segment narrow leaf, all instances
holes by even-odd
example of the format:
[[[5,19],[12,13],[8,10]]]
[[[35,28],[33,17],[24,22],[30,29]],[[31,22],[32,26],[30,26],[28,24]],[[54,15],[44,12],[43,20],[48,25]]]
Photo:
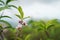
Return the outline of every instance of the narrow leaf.
[[[2,20],[0,20],[0,22],[2,22],[6,24],[11,28],[12,26],[9,22]]]
[[[47,29],[49,29],[55,25],[52,24],[48,26]]]
[[[23,18],[24,16],[24,14],[22,9],[19,5],[18,10],[19,12],[21,17]]]
[[[13,5],[8,5],[8,7],[13,7],[17,9],[17,7]]]
[[[3,7],[0,7],[0,11],[7,9],[9,8],[6,6]]]
[[[18,16],[17,14],[15,15],[19,18],[21,18],[19,14]]]
[[[23,18],[24,19],[30,18],[30,16]]]
[[[4,1],[0,1],[1,3],[5,4]]]
[[[46,22],[42,20],[40,20],[40,26],[42,26],[45,30],[46,26]]]
[[[0,7],[0,11],[4,10],[6,8],[4,7]]]
[[[7,0],[6,3],[7,4],[12,1],[15,1],[13,0]]]
[[[6,16],[1,16],[0,18],[10,18],[12,17]]]
[[[28,34],[25,39],[26,40],[30,40],[31,34]]]

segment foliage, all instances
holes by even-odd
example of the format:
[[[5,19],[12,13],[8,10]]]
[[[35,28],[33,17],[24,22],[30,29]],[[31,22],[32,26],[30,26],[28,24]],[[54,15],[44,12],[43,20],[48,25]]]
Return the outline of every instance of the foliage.
[[[13,0],[6,0],[6,2],[5,2],[1,0],[0,1],[1,3],[0,4],[1,8],[0,6],[0,11],[7,9],[10,9],[11,7],[18,8],[14,5],[12,5],[8,4],[12,1],[15,1]]]
[[[5,35],[8,34],[8,35],[7,35],[8,37],[7,38],[8,38],[8,40],[9,40],[9,38],[10,38],[10,40],[15,40],[16,39],[16,40],[57,40],[57,39],[60,40],[59,36],[60,37],[60,32],[59,32],[60,31],[60,22],[57,19],[49,20],[48,21],[43,21],[44,20],[34,21],[34,20],[31,20],[28,23],[31,23],[26,26],[24,26],[22,29],[23,29],[18,31],[16,28],[10,28],[8,30],[9,30],[8,33],[7,33]],[[48,26],[49,28],[46,29],[46,26],[47,24],[49,24]],[[18,36],[16,36],[17,34],[16,32],[18,32],[19,34]],[[53,26],[50,27],[50,24],[53,24]],[[44,22],[46,25],[43,25],[43,22]],[[31,21],[33,21],[32,23]],[[10,33],[9,31],[11,31]],[[9,36],[9,35],[11,35]],[[42,21],[43,21],[43,22]],[[42,25],[42,26],[41,26]],[[11,37],[11,38],[10,37]],[[56,38],[57,37],[57,38]]]
[[[18,7],[19,15],[17,13],[16,16],[23,21],[24,19],[29,18],[30,18],[30,16],[24,17],[24,13],[21,6]]]
[[[0,19],[0,38],[1,36],[0,40],[4,40],[4,37],[3,30],[7,28],[12,28],[12,25],[6,21],[1,19],[4,18],[12,18],[8,16],[2,16],[1,14]],[[4,27],[3,25],[5,24],[1,24],[1,22],[6,24],[8,26]]]

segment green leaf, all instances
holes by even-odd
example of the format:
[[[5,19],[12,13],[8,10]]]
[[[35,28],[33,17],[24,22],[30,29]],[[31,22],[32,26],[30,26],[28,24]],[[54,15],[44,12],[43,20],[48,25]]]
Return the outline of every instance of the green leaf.
[[[0,11],[4,10],[5,8],[4,7],[0,7]]]
[[[2,1],[0,0],[1,3],[5,4],[4,1]]]
[[[2,22],[8,25],[8,27],[10,27],[11,29],[12,25],[6,21],[2,20],[0,20],[0,22]]]
[[[5,7],[0,7],[0,11],[7,9],[8,9],[8,6],[3,6]]]
[[[7,9],[9,8],[6,6],[3,7],[0,7],[0,11]]]
[[[30,18],[30,16],[26,16],[28,17],[22,18],[25,19]]]
[[[46,22],[42,20],[40,20],[40,26],[44,28],[45,30],[46,26]]]
[[[13,7],[17,9],[17,7],[13,5],[8,5],[8,7]]]
[[[31,34],[28,34],[25,39],[26,40],[31,40],[29,39],[31,36]]]
[[[24,15],[23,11],[20,5],[18,8],[18,12],[19,11],[21,17],[22,17],[23,20]]]
[[[48,26],[47,29],[49,29],[55,25],[52,24]]]
[[[12,17],[6,16],[1,16],[0,18],[10,18]]]
[[[6,3],[7,4],[12,1],[15,1],[13,0],[7,0]]]
[[[17,17],[21,19],[20,15],[18,15],[16,14]]]

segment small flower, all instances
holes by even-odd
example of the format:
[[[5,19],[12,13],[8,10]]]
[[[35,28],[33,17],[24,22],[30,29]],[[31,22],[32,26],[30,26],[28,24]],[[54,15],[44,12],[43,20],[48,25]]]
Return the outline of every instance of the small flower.
[[[18,27],[17,25],[16,29],[21,30],[22,29],[22,25],[20,24],[18,24]]]
[[[20,24],[24,23],[22,22],[24,21],[19,21]]]
[[[24,21],[22,24],[22,25],[26,26],[27,25]]]
[[[26,25],[25,21],[23,24],[24,25]]]

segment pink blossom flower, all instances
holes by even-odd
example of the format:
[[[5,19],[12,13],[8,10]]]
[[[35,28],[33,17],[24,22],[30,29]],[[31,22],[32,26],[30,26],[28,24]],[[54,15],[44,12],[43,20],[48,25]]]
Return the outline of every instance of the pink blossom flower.
[[[21,24],[17,24],[19,25],[15,28],[17,29],[18,29],[18,30],[22,28],[22,25]]]

